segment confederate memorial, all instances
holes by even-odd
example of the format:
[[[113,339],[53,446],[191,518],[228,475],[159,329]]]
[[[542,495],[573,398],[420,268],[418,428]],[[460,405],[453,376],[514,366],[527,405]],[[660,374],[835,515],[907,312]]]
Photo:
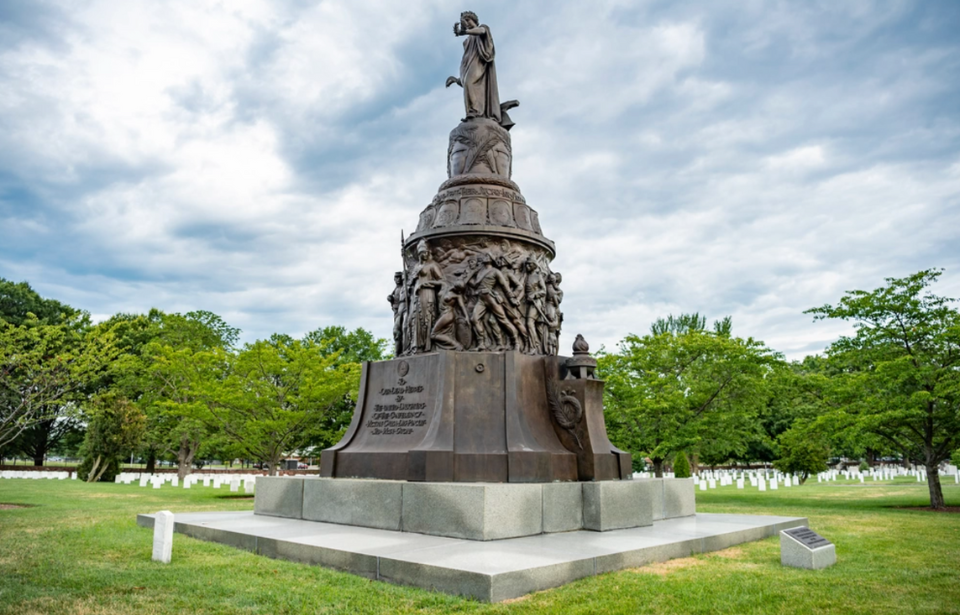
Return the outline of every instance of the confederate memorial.
[[[616,448],[608,439],[603,416],[603,382],[597,378],[587,342],[577,334],[569,357],[561,354],[563,278],[551,265],[558,249],[544,233],[541,218],[513,181],[512,111],[520,102],[500,100],[492,32],[472,12],[464,12],[453,33],[464,42],[459,74],[448,78],[445,85],[463,88],[464,116],[450,132],[446,152],[446,179],[420,214],[414,232],[401,239],[399,267],[388,300],[393,312],[394,360],[363,364],[359,395],[351,424],[340,442],[322,452],[319,478],[258,478],[254,512],[178,514],[175,531],[252,550],[260,554],[334,567],[373,578],[499,601],[595,574],[726,547],[806,524],[801,518],[696,514],[693,479],[634,479],[630,454]],[[141,515],[140,523],[152,526],[152,517]]]
[[[602,382],[595,380],[586,342],[578,336],[573,357],[558,357],[562,312],[561,274],[550,270],[556,247],[542,232],[538,212],[528,205],[512,176],[511,110],[519,101],[500,102],[492,33],[471,13],[465,13],[453,32],[464,39],[460,76],[447,78],[447,86],[457,83],[463,89],[464,117],[450,133],[447,151],[447,179],[421,214],[415,232],[402,241],[402,270],[394,274],[395,287],[388,298],[394,313],[395,360],[364,365],[360,396],[353,422],[340,444],[322,453],[321,475],[419,481],[488,482],[535,482],[629,479],[632,472],[629,454],[617,449],[607,440],[602,411]]]

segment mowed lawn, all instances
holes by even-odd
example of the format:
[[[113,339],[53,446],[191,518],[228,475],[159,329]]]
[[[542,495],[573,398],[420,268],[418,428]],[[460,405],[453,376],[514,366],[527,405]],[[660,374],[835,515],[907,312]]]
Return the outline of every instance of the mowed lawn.
[[[903,479],[885,483],[816,483],[765,493],[728,487],[697,493],[698,511],[766,514],[809,517],[811,527],[835,543],[839,562],[828,570],[812,571],[781,567],[778,537],[717,552],[594,577],[505,603],[492,605],[412,588],[395,586],[317,567],[272,560],[235,549],[175,535],[172,564],[151,562],[152,531],[136,527],[135,514],[166,509],[176,512],[252,509],[252,500],[232,497],[227,488],[141,488],[136,485],[91,484],[69,481],[0,479],[0,503],[25,504],[28,508],[0,509],[0,615],[134,613],[139,614],[194,613],[208,614],[365,613],[769,613],[960,613],[960,515],[908,509],[928,502],[926,485]],[[944,485],[948,505],[960,507],[960,488],[951,482]]]

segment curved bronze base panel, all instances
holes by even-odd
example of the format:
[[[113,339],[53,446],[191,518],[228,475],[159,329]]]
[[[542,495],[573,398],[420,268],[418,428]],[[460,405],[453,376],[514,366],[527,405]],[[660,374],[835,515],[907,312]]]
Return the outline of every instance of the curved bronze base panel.
[[[340,443],[322,452],[320,476],[447,482],[539,482],[622,479],[631,477],[630,455],[615,448],[607,438],[602,415],[602,382],[597,380],[564,380],[565,370],[554,357],[524,355],[518,351],[468,353],[442,351],[364,365],[359,399],[352,423]],[[579,404],[583,412],[570,430],[561,427],[550,407],[571,407]]]

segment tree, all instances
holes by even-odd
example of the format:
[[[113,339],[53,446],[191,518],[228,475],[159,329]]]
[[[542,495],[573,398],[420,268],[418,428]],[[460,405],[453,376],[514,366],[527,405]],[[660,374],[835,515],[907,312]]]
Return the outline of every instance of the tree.
[[[13,443],[16,450],[33,459],[35,466],[42,466],[48,454],[73,435],[82,432],[82,425],[75,418],[68,416],[55,416],[41,420],[26,428]]]
[[[262,340],[246,346],[233,360],[229,374],[217,386],[212,412],[226,435],[245,451],[249,458],[268,461],[271,475],[275,475],[282,455],[301,447],[307,440],[311,426],[321,422],[348,395],[355,400],[359,383],[359,365],[355,363],[340,363],[340,353],[324,354],[322,345],[310,340],[303,341],[293,340],[286,336],[274,336],[269,340]],[[218,354],[226,360],[226,352],[217,349]]]
[[[116,356],[116,350],[111,336],[86,336],[75,319],[59,324],[44,324],[36,319],[26,319],[18,326],[0,323],[0,446],[10,442],[24,430],[42,421],[60,416],[65,406],[81,397],[85,388],[105,371]]]
[[[0,278],[0,443],[17,439],[13,447],[34,458],[35,464],[41,465],[48,450],[77,425],[65,415],[71,399],[91,374],[78,369],[77,357],[90,324],[89,314],[56,301],[43,298],[25,282],[16,283]]]
[[[229,369],[233,358],[231,351],[240,331],[229,326],[218,316],[209,312],[194,312],[168,315],[153,311],[150,316],[155,325],[153,339],[144,345],[139,356],[131,359],[131,372],[141,374],[139,403],[148,416],[148,430],[146,441],[154,453],[168,453],[176,456],[179,476],[182,480],[190,472],[195,458],[206,438],[210,437],[215,423],[211,408],[215,388]]]
[[[98,399],[89,411],[90,420],[82,448],[83,460],[78,468],[78,475],[86,475],[86,481],[112,480],[118,471],[121,458],[137,447],[145,429],[145,416],[134,404],[123,398],[109,394]]]
[[[43,298],[31,288],[29,284],[25,282],[15,283],[0,277],[0,319],[11,325],[19,326],[28,321],[35,321],[47,325],[74,323],[82,326],[89,323],[89,316],[83,312],[54,300]]]
[[[799,474],[801,483],[805,482],[809,476],[827,470],[827,463],[830,453],[830,449],[821,437],[816,433],[797,427],[783,432],[778,439],[780,456],[774,463],[774,467],[785,473]]]
[[[325,356],[337,356],[337,364],[357,363],[379,361],[387,359],[389,343],[387,339],[374,337],[372,333],[362,328],[348,332],[343,326],[329,326],[320,328],[308,333],[304,336],[303,341],[313,343],[319,352]]]
[[[359,364],[365,361],[371,362],[384,360],[389,357],[389,340],[374,337],[372,333],[362,328],[350,332],[340,325],[320,328],[305,335],[302,341],[315,343],[319,352],[324,356],[337,355],[336,365]],[[315,423],[310,428],[304,445],[318,450],[328,448],[340,441],[352,419],[356,400],[352,394],[346,394],[337,402]]]
[[[616,354],[600,354],[599,373],[606,379],[605,406],[611,439],[619,446],[650,457],[657,477],[662,476],[664,461],[677,451],[705,449],[712,455],[725,459],[745,449],[751,433],[756,429],[756,414],[764,402],[764,379],[778,359],[777,355],[753,339],[736,338],[731,335],[729,319],[718,321],[711,332],[705,329],[705,320],[696,314],[657,320],[647,336],[629,335],[620,343]]]
[[[688,478],[692,476],[690,464],[688,459],[685,453],[682,451],[677,454],[674,463],[674,476],[677,478]]]
[[[887,278],[885,286],[872,291],[849,291],[836,306],[827,305],[808,310],[818,320],[833,318],[853,321],[855,335],[842,337],[828,347],[828,357],[838,369],[843,387],[838,397],[853,429],[880,437],[911,460],[926,467],[931,508],[944,509],[944,501],[937,468],[960,444],[960,312],[950,304],[955,300],[931,294],[927,289],[941,274],[941,270],[925,270],[904,278]]]

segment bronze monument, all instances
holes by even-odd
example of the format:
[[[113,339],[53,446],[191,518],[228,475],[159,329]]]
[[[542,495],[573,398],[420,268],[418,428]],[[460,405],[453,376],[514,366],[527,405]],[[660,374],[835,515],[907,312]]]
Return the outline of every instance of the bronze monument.
[[[632,476],[630,455],[611,445],[605,430],[602,402],[603,382],[594,377],[595,364],[582,337],[577,335],[572,358],[558,356],[558,341],[563,320],[561,274],[550,269],[556,247],[541,231],[538,214],[526,202],[512,176],[511,120],[506,111],[518,106],[517,100],[500,103],[491,31],[471,12],[463,12],[453,34],[466,37],[459,77],[448,77],[446,85],[458,84],[463,88],[465,117],[450,134],[447,155],[447,179],[421,214],[415,232],[401,242],[403,269],[395,274],[395,288],[388,298],[394,313],[395,360],[364,364],[358,401],[352,422],[340,443],[321,453],[321,476],[441,482],[537,482],[627,479]]]

